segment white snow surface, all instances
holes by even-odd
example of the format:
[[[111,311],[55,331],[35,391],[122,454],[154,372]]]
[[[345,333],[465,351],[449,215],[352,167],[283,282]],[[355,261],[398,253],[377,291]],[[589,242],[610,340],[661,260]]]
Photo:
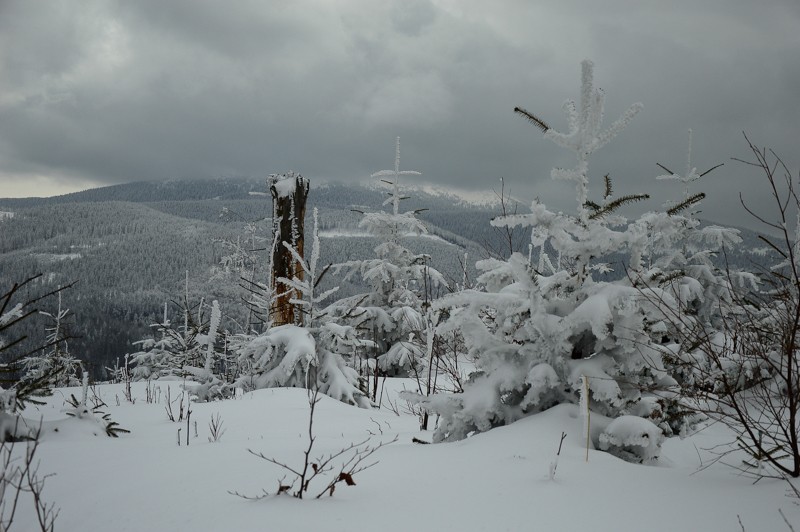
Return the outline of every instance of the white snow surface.
[[[274,184],[275,189],[279,197],[283,198],[294,194],[296,186],[296,180],[295,176],[287,176],[282,179],[276,180]]]
[[[322,231],[319,232],[319,238],[372,238],[375,236],[367,231],[355,229],[351,230],[339,228],[335,229]],[[436,235],[430,234],[417,234],[409,232],[403,235],[402,238],[426,238],[451,245],[453,245]]]
[[[648,420],[637,416],[620,416],[609,423],[599,438],[601,449],[622,448],[626,447],[639,448],[636,452],[637,456],[646,460],[650,460],[658,456],[660,446],[664,438],[659,428]]]
[[[244,394],[239,399],[192,405],[192,419],[198,422],[198,437],[191,436],[189,446],[177,445],[177,429],[185,439],[187,425],[168,421],[162,401],[168,385],[173,398],[180,394],[180,382],[155,383],[162,404],[146,403],[146,383],[133,383],[134,405],[123,400],[123,385],[98,385],[96,391],[108,405],[106,412],[132,433],[113,439],[80,428],[85,420],[66,420],[44,435],[39,447],[40,473],[49,474],[42,498],[60,507],[56,531],[217,531],[221,530],[346,531],[374,528],[383,532],[418,530],[455,531],[649,531],[702,530],[706,532],[740,530],[737,514],[747,530],[788,530],[777,510],[781,509],[791,522],[800,523],[800,507],[786,496],[786,483],[766,478],[757,484],[718,462],[697,473],[699,465],[708,465],[713,456],[706,449],[731,439],[725,428],[713,426],[685,440],[667,440],[655,466],[634,465],[592,449],[586,463],[577,406],[565,405],[459,442],[424,445],[412,443],[412,437],[430,440],[430,433],[418,431],[418,417],[388,409],[364,410],[324,397],[317,407],[314,429],[317,439],[313,456],[334,451],[375,434],[372,441],[400,439],[376,452],[377,465],[355,476],[356,487],[338,486],[333,497],[300,501],[283,494],[252,502],[227,493],[233,490],[252,495],[275,491],[284,471],[247,452],[248,448],[299,468],[307,441],[308,403],[304,389],[266,389]],[[65,398],[80,389],[58,389],[43,407],[27,409],[26,417],[43,417],[45,422],[64,419]],[[38,530],[32,510],[26,499],[14,524],[16,530]],[[218,412],[226,430],[220,442],[209,442],[209,420]],[[400,387],[417,388],[412,380],[388,379],[384,399],[394,399]],[[567,432],[554,481],[547,478],[562,431]]]
[[[35,257],[44,262],[56,262],[68,260],[76,260],[82,258],[83,255],[80,253],[65,253],[57,254],[42,253],[38,254],[34,254]]]
[[[400,183],[399,190],[404,193],[409,193],[422,192],[432,196],[450,199],[459,204],[470,206],[493,208],[497,207],[501,203],[497,192],[493,190],[477,190],[463,189],[455,187],[448,187],[436,184],[415,180],[415,183]],[[390,188],[386,183],[372,179],[368,181],[364,180],[359,183],[364,187],[373,190],[383,190]],[[511,198],[511,201],[525,204],[529,203],[529,201]],[[500,190],[499,182],[496,190]]]

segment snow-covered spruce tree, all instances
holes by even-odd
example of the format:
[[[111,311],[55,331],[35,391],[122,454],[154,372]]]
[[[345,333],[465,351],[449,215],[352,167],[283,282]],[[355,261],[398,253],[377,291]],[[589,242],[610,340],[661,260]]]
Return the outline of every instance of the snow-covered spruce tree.
[[[133,343],[142,349],[130,355],[130,363],[134,366],[132,375],[135,380],[146,380],[167,377],[190,378],[200,375],[210,363],[210,369],[213,374],[220,375],[221,355],[215,346],[218,341],[219,326],[222,318],[219,305],[216,300],[212,302],[210,319],[206,319],[205,311],[208,306],[201,297],[200,302],[193,306],[189,297],[189,281],[187,273],[183,300],[177,305],[182,316],[182,324],[169,319],[166,303],[161,323],[151,324],[154,331],[152,337]]]
[[[334,273],[345,272],[345,280],[358,276],[370,287],[368,292],[337,301],[326,310],[360,331],[374,345],[368,366],[373,377],[382,374],[406,376],[421,371],[424,360],[424,337],[425,323],[423,306],[429,297],[424,289],[447,286],[443,276],[429,265],[429,256],[422,254],[416,254],[403,245],[402,240],[404,236],[426,234],[426,226],[416,217],[417,211],[400,212],[400,202],[404,199],[398,186],[402,175],[421,175],[417,171],[400,171],[400,141],[397,137],[394,169],[376,172],[371,177],[390,178],[384,181],[392,186],[384,205],[391,204],[391,211],[369,212],[364,214],[358,226],[382,241],[375,249],[376,258],[352,261],[336,265]]]
[[[769,149],[757,147],[747,138],[753,158],[745,163],[756,168],[766,179],[773,203],[771,208],[762,213],[756,212],[743,202],[745,210],[768,229],[768,235],[760,235],[761,240],[779,256],[777,265],[759,267],[760,290],[740,287],[731,272],[727,272],[730,298],[729,312],[721,313],[718,322],[710,323],[697,313],[684,312],[681,304],[661,305],[675,332],[676,343],[663,346],[666,361],[680,371],[677,388],[689,408],[729,427],[737,438],[729,448],[718,447],[719,454],[743,451],[750,455],[745,461],[731,461],[735,467],[755,476],[800,477],[800,216],[800,196],[797,191],[798,176],[792,174],[782,159]]]
[[[577,212],[573,215],[552,212],[537,200],[531,206],[531,213],[495,218],[492,225],[532,227],[531,256],[514,253],[506,260],[489,259],[478,262],[480,288],[449,295],[434,303],[434,308],[445,308],[450,316],[439,328],[440,335],[452,330],[460,331],[477,366],[461,394],[413,398],[430,412],[442,416],[433,440],[455,440],[505,424],[560,403],[578,403],[583,377],[588,377],[589,405],[593,413],[614,418],[628,413],[660,421],[658,399],[644,395],[640,390],[669,379],[661,369],[660,353],[651,345],[650,328],[659,321],[657,310],[627,279],[616,282],[597,282],[592,273],[608,271],[610,267],[604,260],[612,253],[629,252],[631,269],[641,269],[640,253],[648,234],[642,224],[630,223],[616,211],[627,203],[644,199],[646,195],[630,195],[613,198],[610,179],[606,175],[604,196],[598,203],[588,198],[589,156],[614,138],[643,106],[635,104],[607,129],[602,129],[604,94],[593,86],[593,64],[587,60],[583,62],[580,108],[571,100],[563,104],[569,127],[567,134],[558,132],[524,109],[515,109],[542,130],[546,138],[571,151],[577,160],[573,169],[553,169],[552,178],[571,182],[576,188]],[[642,451],[640,459],[652,458],[652,453]]]
[[[187,379],[195,383],[187,385],[187,390],[197,401],[202,402],[229,397],[234,392],[225,366],[227,362],[219,345],[222,341],[220,327],[222,315],[218,301],[214,300],[211,305],[210,317],[209,321],[204,321],[202,301],[196,315],[184,308],[184,323],[182,327],[175,327],[167,315],[167,307],[165,303],[164,315],[161,323],[153,324],[154,332],[152,337],[134,343],[143,349],[130,355],[130,363],[134,366],[131,375],[134,380],[153,380],[165,378],[173,378]]]
[[[55,387],[76,386],[81,383],[78,379],[79,361],[69,352],[68,339],[70,335],[68,330],[66,321],[70,315],[70,310],[63,308],[62,299],[62,290],[58,289],[57,294],[57,307],[54,313],[40,311],[40,314],[48,318],[50,325],[45,327],[46,334],[45,339],[46,347],[36,354],[27,357],[23,360],[24,374],[22,378],[22,382],[35,382],[50,375],[51,384]]]
[[[665,204],[665,211],[648,213],[638,220],[647,227],[648,236],[644,252],[641,271],[631,272],[636,284],[656,285],[668,291],[682,307],[683,311],[696,316],[707,325],[719,324],[723,314],[729,311],[732,304],[730,280],[741,286],[749,285],[754,288],[755,277],[750,273],[738,271],[725,271],[725,267],[714,263],[713,259],[742,242],[737,229],[712,225],[702,225],[696,216],[696,209],[707,195],[701,192],[691,192],[690,185],[722,165],[717,165],[701,173],[691,163],[692,130],[689,131],[686,167],[684,174],[678,174],[659,164],[668,174],[660,175],[655,179],[678,181],[684,185],[682,198]]]
[[[238,278],[243,277],[253,280],[255,276],[259,260],[257,250],[265,245],[265,238],[260,235],[259,225],[255,222],[249,221],[244,223],[243,235],[238,235],[235,240],[226,238],[215,239],[214,242],[220,244],[224,253],[220,259],[220,273],[232,275]],[[230,216],[231,211],[225,207],[220,217]]]
[[[25,378],[24,361],[30,358],[33,354],[49,348],[53,345],[36,345],[23,333],[23,326],[27,320],[34,319],[40,312],[37,307],[42,301],[55,295],[72,285],[66,286],[44,294],[37,294],[31,291],[41,278],[41,274],[29,278],[22,282],[13,284],[0,298],[0,441],[4,441],[34,437],[36,433],[35,424],[25,422],[17,413],[28,404],[44,404],[37,398],[49,396],[60,377],[62,368],[51,365],[45,367],[36,375]],[[59,341],[65,340],[60,336]]]
[[[254,293],[260,294],[262,290],[259,281],[264,277],[265,267],[259,253],[269,245],[267,236],[262,234],[263,228],[255,221],[247,221],[244,225],[244,231],[234,239],[215,239],[214,243],[222,247],[223,253],[218,266],[213,268],[209,282],[214,288],[217,299],[226,301],[226,318],[234,323],[233,330],[241,334],[249,334],[253,328],[260,330],[260,326],[264,319],[257,306],[251,304]],[[231,211],[225,208],[220,216],[232,216]]]
[[[308,261],[293,247],[287,242],[283,243],[293,261],[302,271],[302,277],[296,276],[291,279],[280,277],[275,280],[295,295],[287,302],[295,306],[294,314],[302,319],[301,324],[287,324],[271,327],[241,347],[239,355],[240,362],[251,369],[239,378],[235,385],[247,389],[254,389],[274,387],[300,387],[320,392],[343,402],[364,407],[370,406],[370,402],[358,387],[358,373],[348,366],[336,350],[340,348],[351,349],[354,344],[355,332],[352,327],[335,323],[329,314],[318,311],[319,305],[339,288],[333,288],[320,294],[315,294],[315,289],[328,268],[318,271],[320,244],[318,232],[318,214],[315,208],[313,214],[314,223],[311,255]]]
[[[661,331],[665,364],[671,376],[683,387],[714,388],[717,378],[708,366],[701,373],[693,366],[702,360],[709,364],[709,358],[688,352],[681,345],[688,323],[707,332],[714,330],[714,335],[721,344],[725,343],[723,332],[731,314],[739,313],[744,294],[755,294],[758,290],[758,277],[752,273],[731,268],[723,259],[725,252],[742,242],[737,229],[703,224],[696,218],[696,210],[706,194],[691,192],[690,185],[720,166],[698,173],[691,163],[691,147],[692,133],[689,129],[689,143],[685,173],[678,174],[659,164],[668,174],[660,175],[656,179],[677,181],[684,185],[682,198],[665,204],[665,211],[647,213],[638,221],[647,228],[648,237],[643,255],[643,268],[629,275],[635,286],[656,287],[660,290],[647,292],[648,297],[661,299],[657,303],[666,317]],[[680,416],[693,413],[678,394],[672,405],[673,412]],[[730,359],[725,364],[731,376],[742,371],[735,359]],[[739,383],[743,388],[758,377],[754,376]]]
[[[264,362],[258,352],[251,349],[251,344],[257,337],[262,336],[269,332],[273,326],[272,315],[275,308],[276,295],[273,276],[268,274],[265,283],[254,278],[249,280],[243,279],[243,286],[248,294],[245,300],[248,310],[247,330],[243,332],[228,337],[227,351],[233,355],[233,361],[236,376],[234,380],[244,389],[252,389],[256,388],[255,376],[261,373],[264,366]],[[276,232],[272,240],[272,244],[269,248],[269,255],[267,271],[271,271],[273,251],[278,244],[280,235]]]
[[[172,375],[177,368],[178,363],[174,354],[181,352],[181,347],[184,343],[182,335],[172,328],[172,323],[168,316],[168,304],[165,302],[162,321],[149,326],[154,330],[153,336],[133,343],[142,350],[129,355],[129,360],[133,365],[132,376],[134,380],[150,380]]]
[[[234,387],[225,380],[226,372],[219,362],[223,362],[223,354],[218,349],[220,327],[222,315],[218,301],[214,300],[212,304],[207,333],[197,337],[197,342],[205,352],[203,367],[187,366],[182,370],[195,384],[186,386],[186,390],[199,402],[203,402],[230,397],[233,393]]]

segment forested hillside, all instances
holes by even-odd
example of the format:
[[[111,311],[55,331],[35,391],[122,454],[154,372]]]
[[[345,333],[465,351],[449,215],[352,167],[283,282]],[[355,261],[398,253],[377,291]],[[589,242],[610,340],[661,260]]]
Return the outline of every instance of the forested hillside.
[[[179,301],[183,297],[185,278],[188,270],[190,299],[215,298],[238,302],[245,293],[239,286],[239,273],[223,269],[221,262],[230,249],[225,243],[239,241],[244,249],[262,248],[254,253],[265,262],[264,239],[270,225],[271,198],[249,193],[266,191],[264,180],[219,180],[203,181],[179,181],[131,183],[49,198],[0,199],[0,210],[14,214],[0,219],[0,281],[5,286],[38,273],[44,273],[43,282],[53,287],[79,282],[64,294],[64,302],[81,324],[69,332],[77,337],[70,342],[74,355],[88,362],[95,378],[103,378],[104,370],[131,349],[131,344],[149,333],[149,325],[162,318],[164,302]],[[493,230],[487,222],[495,213],[485,207],[472,207],[456,199],[416,193],[408,201],[408,209],[429,209],[421,213],[430,231],[429,236],[409,237],[416,252],[431,255],[431,261],[453,282],[462,282],[464,254],[469,254],[468,275],[474,276],[474,260],[488,255],[482,243]],[[322,261],[327,264],[370,257],[378,241],[357,228],[361,210],[379,210],[385,193],[377,188],[328,184],[312,188],[310,204],[319,208],[322,243]],[[229,331],[234,332],[245,317],[245,308],[225,308]],[[359,287],[329,276],[323,286],[341,285],[341,295],[355,293]],[[251,224],[259,240],[250,245],[246,225]],[[28,330],[32,336],[43,336],[44,331]],[[255,278],[264,278],[260,269]]]
[[[223,242],[247,241],[246,225],[252,223],[257,236],[263,239],[270,222],[271,202],[262,179],[220,179],[204,181],[178,181],[130,183],[48,198],[0,199],[0,211],[14,214],[0,218],[0,280],[5,286],[36,273],[45,273],[45,282],[53,287],[79,281],[64,295],[65,303],[81,324],[70,332],[77,337],[71,343],[75,355],[87,361],[96,379],[104,377],[104,369],[131,350],[131,343],[149,333],[149,325],[161,319],[164,303],[181,300],[188,270],[190,299],[218,297],[227,301],[240,301],[245,292],[239,286],[239,273],[222,270],[221,261],[228,251]],[[462,283],[465,252],[468,279],[475,279],[474,261],[492,254],[507,256],[510,250],[507,232],[491,226],[489,220],[500,213],[499,208],[471,205],[455,196],[431,195],[411,188],[404,209],[427,209],[419,212],[431,235],[411,238],[410,248],[431,256],[431,263],[452,283]],[[369,257],[378,241],[357,228],[362,211],[379,210],[386,194],[383,188],[326,183],[313,186],[308,203],[319,210],[323,263],[337,263]],[[757,258],[748,252],[760,245],[755,234],[743,230],[741,248],[726,257],[731,265],[745,265]],[[322,286],[341,285],[340,296],[356,293],[361,287],[329,276]],[[530,231],[515,230],[510,246],[526,253]],[[226,308],[225,316],[240,323],[245,319],[245,307]],[[619,264],[609,276],[619,276],[624,270]],[[237,322],[226,323],[231,332],[236,332]],[[31,336],[44,335],[43,331],[30,330]],[[256,253],[266,261],[264,250]],[[263,240],[255,248],[265,247]],[[255,278],[264,278],[263,270]]]

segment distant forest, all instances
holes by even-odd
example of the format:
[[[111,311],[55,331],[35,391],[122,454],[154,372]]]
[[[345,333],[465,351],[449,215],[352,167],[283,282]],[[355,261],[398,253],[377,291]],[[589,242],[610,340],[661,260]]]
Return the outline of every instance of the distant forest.
[[[44,273],[41,282],[53,287],[78,282],[64,294],[64,303],[73,317],[71,352],[88,364],[94,378],[103,379],[105,371],[133,349],[132,344],[150,333],[150,324],[161,320],[165,301],[169,313],[178,312],[176,302],[182,299],[188,270],[190,301],[239,301],[247,293],[239,286],[241,273],[222,264],[233,242],[248,250],[256,246],[256,280],[266,280],[264,242],[270,227],[271,197],[250,195],[266,191],[264,180],[210,180],[130,183],[51,198],[0,199],[0,211],[14,213],[0,219],[0,282],[5,287],[38,273]],[[482,243],[490,240],[495,230],[487,222],[498,212],[461,203],[457,199],[414,193],[404,209],[429,209],[421,213],[432,236],[413,238],[408,247],[431,256],[431,263],[455,283],[463,280],[464,255],[468,256],[467,276],[475,278],[474,261],[489,254]],[[380,210],[385,192],[356,185],[325,185],[311,190],[308,217],[315,206],[319,209],[323,263],[337,263],[371,256],[378,240],[365,236],[330,236],[349,232],[356,233],[361,210]],[[247,317],[244,305],[225,309],[228,330],[234,334]],[[325,287],[340,285],[340,296],[354,293],[360,288],[329,275]],[[27,333],[35,339],[44,336],[43,325],[30,321]],[[252,245],[252,234],[245,231],[250,224],[258,240]]]
[[[107,187],[50,198],[0,199],[0,211],[14,213],[0,218],[0,282],[5,287],[38,273],[44,273],[42,282],[54,287],[78,281],[64,296],[64,305],[71,310],[74,321],[70,350],[87,363],[95,379],[105,378],[105,369],[136,349],[131,344],[148,335],[152,324],[162,319],[165,301],[171,314],[176,312],[183,293],[188,270],[190,301],[196,305],[201,301],[239,301],[247,293],[239,286],[241,273],[223,264],[233,242],[250,251],[248,224],[256,231],[256,280],[266,280],[264,242],[270,225],[271,203],[264,180],[221,179],[202,181],[141,182]],[[408,210],[424,209],[419,214],[432,236],[409,239],[408,248],[431,256],[431,263],[453,284],[463,282],[465,253],[467,281],[475,279],[475,261],[493,255],[508,257],[510,247],[526,253],[530,232],[516,231],[511,237],[488,223],[501,208],[471,205],[455,197],[435,196],[411,189],[402,209]],[[340,236],[346,232],[358,233],[359,211],[381,210],[386,191],[358,185],[312,184],[307,217],[317,206],[322,237],[322,264],[369,258],[379,241],[369,236]],[[742,229],[742,252],[733,251],[727,258],[731,265],[748,265],[754,258],[745,251],[760,246],[754,233]],[[237,333],[246,319],[245,305],[224,309],[229,333]],[[340,286],[339,296],[351,295],[363,288],[328,275],[322,287]],[[35,338],[44,337],[43,325],[30,322],[28,334]],[[610,276],[620,275],[625,269],[619,264]],[[523,213],[527,206],[517,205]]]

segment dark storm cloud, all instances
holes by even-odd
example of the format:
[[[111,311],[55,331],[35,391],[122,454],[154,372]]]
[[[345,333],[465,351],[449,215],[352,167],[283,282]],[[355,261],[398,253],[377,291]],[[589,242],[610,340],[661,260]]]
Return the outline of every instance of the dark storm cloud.
[[[261,175],[293,169],[314,178],[359,179],[392,164],[394,136],[403,137],[403,165],[423,172],[425,181],[464,188],[492,188],[502,175],[516,196],[541,199],[559,208],[571,208],[571,186],[548,180],[551,166],[571,164],[567,156],[511,111],[516,104],[535,112],[560,129],[565,126],[560,103],[577,96],[581,59],[596,61],[596,84],[606,89],[608,123],[632,103],[641,100],[646,107],[626,131],[592,160],[596,174],[613,173],[619,191],[648,191],[661,201],[681,195],[675,187],[655,180],[657,161],[679,172],[685,166],[686,128],[694,128],[694,163],[700,170],[725,161],[699,188],[709,193],[704,215],[726,222],[742,222],[733,211],[740,191],[756,198],[763,188],[748,168],[730,162],[729,157],[746,155],[741,131],[781,152],[796,168],[800,83],[800,9],[793,0],[773,0],[766,5],[745,1],[607,2],[601,7],[587,0],[554,2],[374,1],[235,2],[173,1],[42,3],[17,0],[0,3],[0,179],[21,191],[24,183],[114,183],[140,179]]]

